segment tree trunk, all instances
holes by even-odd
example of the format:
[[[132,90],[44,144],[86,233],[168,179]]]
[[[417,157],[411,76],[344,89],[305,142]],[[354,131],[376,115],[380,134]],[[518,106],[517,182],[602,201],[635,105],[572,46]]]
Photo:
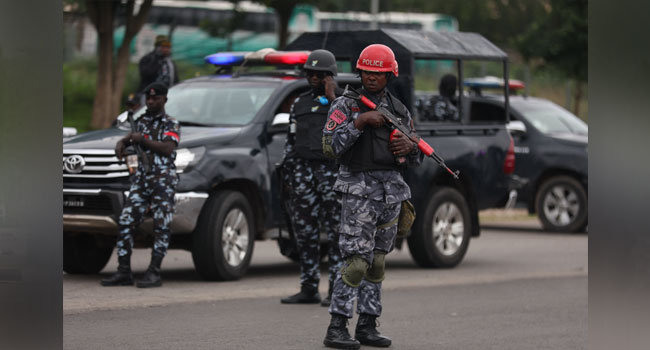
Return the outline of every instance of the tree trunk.
[[[98,32],[98,67],[96,91],[93,107],[93,115],[91,121],[91,127],[96,129],[109,127],[120,110],[121,100],[129,62],[130,48],[131,41],[140,30],[144,24],[149,11],[152,5],[153,0],[145,0],[141,5],[138,14],[134,15],[134,0],[129,0],[126,4],[126,25],[124,37],[115,60],[113,59],[114,39],[114,18],[118,2],[87,0],[88,15]]]
[[[582,97],[582,89],[583,91],[582,83],[576,80],[575,85],[574,94],[573,113],[577,116],[579,116],[580,105],[580,101]]]
[[[96,93],[93,105],[93,113],[91,123],[91,128],[103,128],[111,124],[110,117],[114,115],[111,107],[113,64],[113,55],[112,53],[114,45],[113,38],[114,2],[90,2],[96,11],[96,17],[94,21],[98,34],[98,68],[96,88]]]
[[[278,45],[278,49],[281,50],[287,45],[288,37],[288,23],[295,4],[291,6],[285,6],[276,8],[278,18],[279,22],[279,31],[278,36],[279,40]]]

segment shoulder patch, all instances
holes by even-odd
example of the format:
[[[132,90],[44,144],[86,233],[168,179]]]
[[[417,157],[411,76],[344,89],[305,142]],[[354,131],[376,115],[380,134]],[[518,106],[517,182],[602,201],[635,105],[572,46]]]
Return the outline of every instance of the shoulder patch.
[[[326,126],[326,130],[331,131],[335,129],[338,124],[333,120],[331,119],[327,122]]]
[[[329,119],[333,121],[337,124],[340,124],[346,120],[347,118],[344,113],[337,109],[336,109],[330,114]]]

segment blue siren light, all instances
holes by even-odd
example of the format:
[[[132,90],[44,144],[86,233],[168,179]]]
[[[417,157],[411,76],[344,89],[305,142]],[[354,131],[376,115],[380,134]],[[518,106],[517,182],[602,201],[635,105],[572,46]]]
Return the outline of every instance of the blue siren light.
[[[209,55],[204,58],[204,62],[219,66],[223,66],[240,65],[245,61],[251,64],[285,65],[300,65],[305,63],[310,52],[311,51],[277,51],[271,48],[266,48],[253,52],[222,52]]]
[[[247,53],[248,52],[223,52],[209,55],[204,58],[205,62],[216,65],[232,65],[239,64],[243,62]]]

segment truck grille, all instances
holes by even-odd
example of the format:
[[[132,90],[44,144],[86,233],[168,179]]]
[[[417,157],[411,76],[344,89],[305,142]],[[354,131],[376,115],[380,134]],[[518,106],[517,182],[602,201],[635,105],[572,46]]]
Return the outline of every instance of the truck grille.
[[[92,179],[107,179],[129,177],[128,169],[125,163],[119,161],[113,150],[97,149],[63,149],[63,178]]]

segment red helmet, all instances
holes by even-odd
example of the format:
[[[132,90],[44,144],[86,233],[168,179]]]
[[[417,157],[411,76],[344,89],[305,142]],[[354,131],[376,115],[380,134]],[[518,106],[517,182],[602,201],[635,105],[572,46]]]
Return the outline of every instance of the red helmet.
[[[356,68],[360,70],[375,72],[391,72],[396,76],[398,76],[398,65],[393,52],[388,46],[381,44],[373,44],[366,47],[361,53],[357,62]]]

